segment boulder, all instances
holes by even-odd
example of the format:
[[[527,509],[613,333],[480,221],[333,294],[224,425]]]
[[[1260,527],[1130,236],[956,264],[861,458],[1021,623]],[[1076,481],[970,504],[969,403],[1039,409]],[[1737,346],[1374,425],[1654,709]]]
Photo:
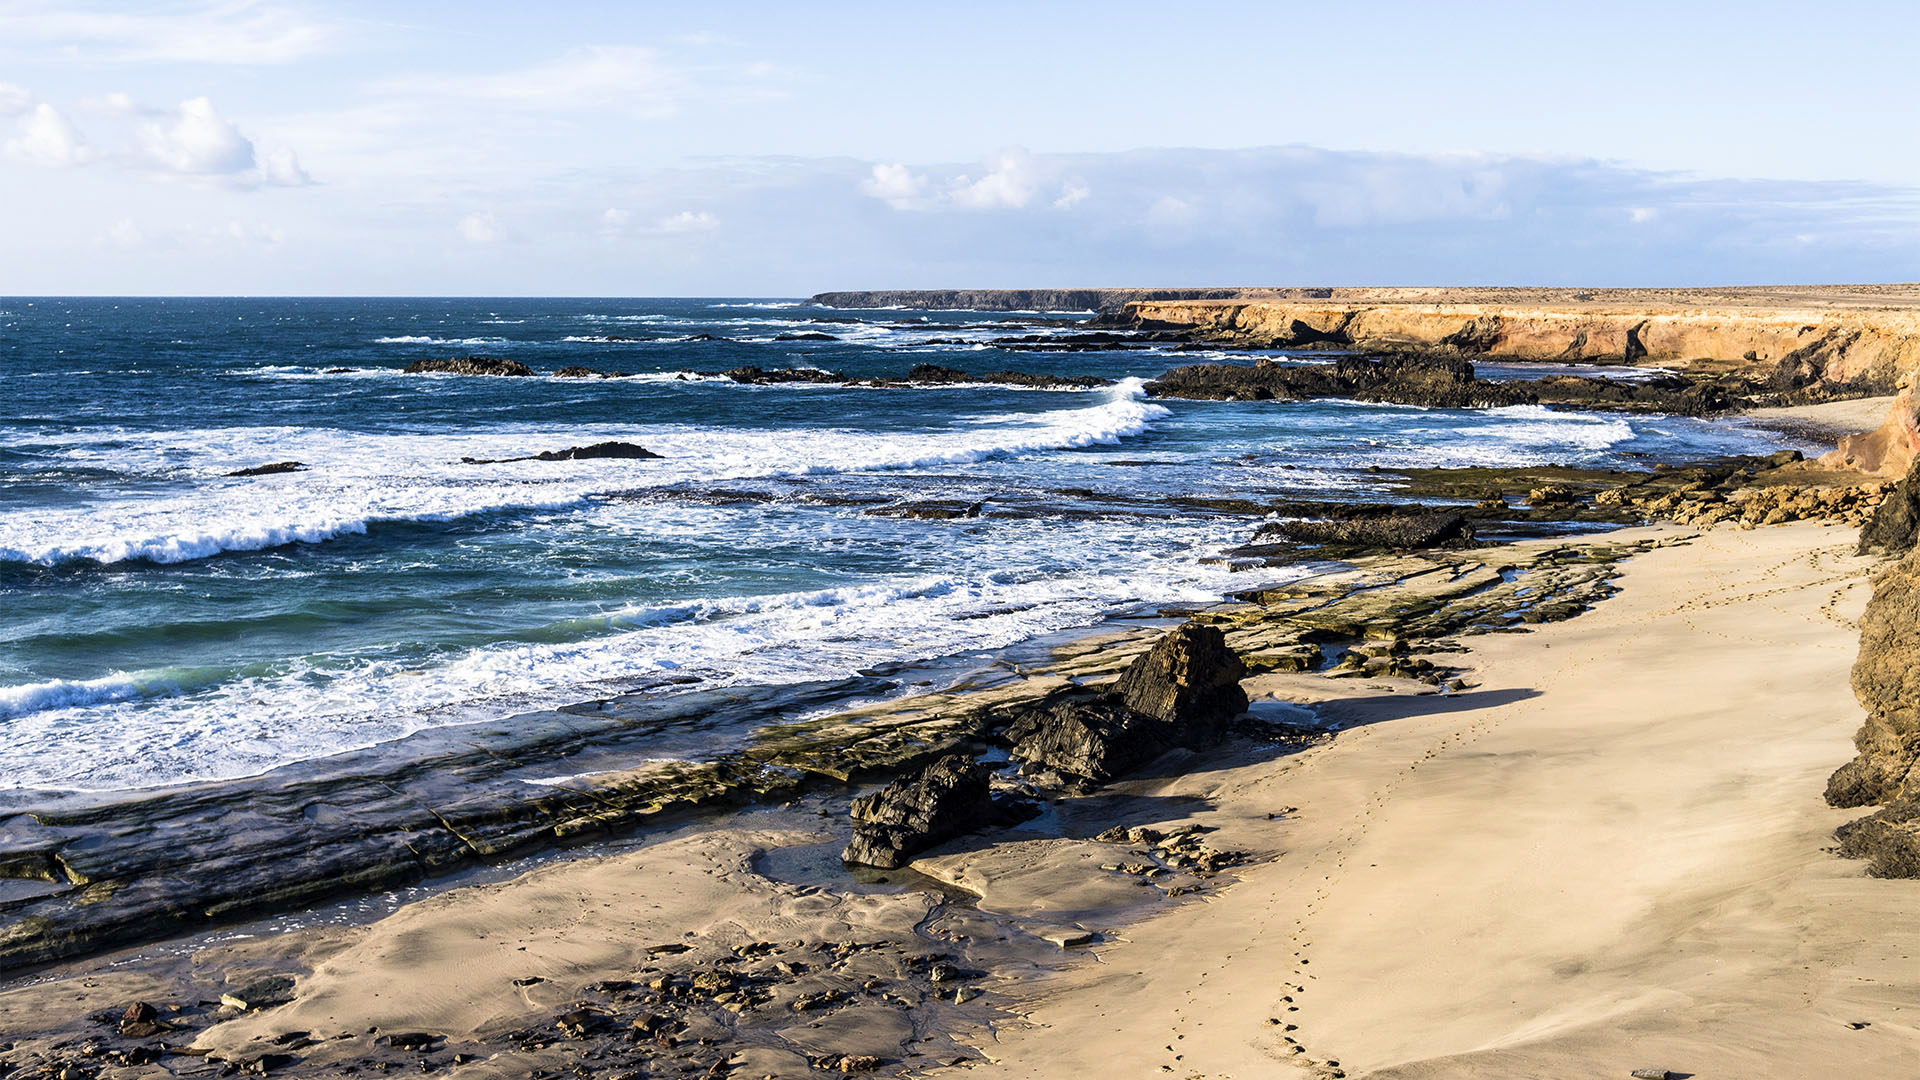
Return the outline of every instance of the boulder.
[[[507,376],[525,377],[535,375],[530,368],[519,362],[500,358],[479,356],[467,356],[453,358],[416,361],[403,369],[403,373],[444,373],[468,375]]]
[[[1204,748],[1220,742],[1230,721],[1245,711],[1249,702],[1239,682],[1248,672],[1217,627],[1189,623],[1170,632],[1130,665],[1120,678],[1097,698],[1064,698],[1026,712],[1006,731],[1014,760],[1098,783],[1124,776],[1175,748]]]
[[[1249,674],[1244,664],[1226,643],[1223,632],[1216,626],[1187,623],[1168,633],[1130,665],[1113,687],[1127,707],[1172,725],[1179,745],[1196,746],[1218,742],[1228,722],[1248,709],[1249,701],[1239,682]]]
[[[962,754],[944,756],[919,772],[895,779],[883,790],[854,799],[851,812],[855,827],[853,838],[841,856],[845,863],[891,869],[903,866],[918,853],[953,838],[991,826],[1000,818],[990,793],[990,771],[987,766]]]

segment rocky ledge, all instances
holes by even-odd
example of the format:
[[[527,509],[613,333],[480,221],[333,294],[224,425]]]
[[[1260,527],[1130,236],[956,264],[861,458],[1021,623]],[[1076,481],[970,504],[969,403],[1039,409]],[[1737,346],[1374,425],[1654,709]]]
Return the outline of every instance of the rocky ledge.
[[[1854,738],[1859,755],[1832,774],[1827,787],[1826,800],[1835,807],[1881,806],[1876,812],[1837,829],[1841,855],[1868,860],[1868,873],[1883,877],[1920,878],[1920,547],[1915,547],[1915,526],[1920,510],[1920,468],[1918,464],[1885,502],[1861,536],[1861,551],[1886,551],[1898,559],[1874,575],[1872,596],[1861,619],[1861,647],[1852,675],[1853,689],[1868,717]]]

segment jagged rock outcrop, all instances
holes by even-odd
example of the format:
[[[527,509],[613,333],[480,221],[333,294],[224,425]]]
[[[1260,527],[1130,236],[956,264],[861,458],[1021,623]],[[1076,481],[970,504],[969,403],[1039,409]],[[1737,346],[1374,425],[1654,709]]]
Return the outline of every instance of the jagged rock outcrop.
[[[946,385],[987,384],[1012,385],[1039,388],[1092,388],[1111,385],[1111,380],[1092,376],[1059,376],[1035,374],[1008,370],[977,374],[939,365],[921,363],[908,371],[904,381],[917,385]]]
[[[897,778],[882,790],[854,799],[851,812],[856,831],[842,855],[844,863],[891,869],[903,866],[919,853],[948,840],[994,825],[999,817],[990,789],[991,770],[985,765],[964,755],[953,754],[941,758],[917,773]]]
[[[721,376],[735,382],[750,385],[771,385],[797,383],[839,384],[849,381],[846,375],[814,368],[763,369],[756,366],[746,366],[722,372]]]
[[[1029,711],[1007,729],[1013,759],[1085,781],[1106,782],[1135,770],[1175,748],[1202,748],[1219,743],[1232,719],[1245,711],[1249,701],[1239,682],[1249,673],[1217,627],[1190,623],[1174,629],[1133,662],[1115,683],[1097,697],[1068,697]]]
[[[502,358],[479,356],[468,356],[443,359],[418,360],[403,369],[403,373],[413,374],[424,373],[442,373],[471,375],[527,377],[535,374],[529,367],[519,362]]]
[[[1882,810],[1837,829],[1841,855],[1869,860],[1868,873],[1884,877],[1920,877],[1920,549],[1914,549],[1873,577],[1873,595],[1861,619],[1861,647],[1852,675],[1853,689],[1869,716],[1854,738],[1858,756],[1831,775],[1826,792],[1827,801],[1838,808],[1882,804]]]
[[[1881,501],[1872,518],[1862,529],[1857,551],[1863,555],[1878,551],[1898,555],[1914,548],[1920,535],[1920,462],[1916,462],[1905,476]]]

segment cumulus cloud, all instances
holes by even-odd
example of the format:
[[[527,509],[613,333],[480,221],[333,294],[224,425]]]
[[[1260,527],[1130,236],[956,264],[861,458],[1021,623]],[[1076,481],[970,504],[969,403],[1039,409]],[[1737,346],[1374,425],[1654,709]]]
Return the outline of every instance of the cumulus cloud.
[[[887,202],[899,210],[917,206],[927,184],[924,179],[902,164],[884,164],[873,164],[869,177],[860,185],[864,193]]]
[[[187,175],[233,175],[254,169],[256,163],[254,145],[230,122],[219,116],[208,98],[202,97],[183,101],[176,111],[166,119],[144,125],[139,136],[151,161],[167,170]]]
[[[710,212],[702,211],[683,211],[660,219],[657,226],[662,232],[677,233],[696,232],[710,230],[718,226],[720,220]]]
[[[30,110],[19,122],[20,135],[4,144],[8,156],[27,163],[48,167],[63,167],[83,164],[93,159],[93,153],[79,132],[63,114],[49,104],[41,103]]]
[[[1063,210],[1072,208],[1090,197],[1092,191],[1084,184],[1070,181],[1062,186],[1060,194],[1052,204],[1054,208]]]
[[[493,244],[501,238],[502,233],[498,219],[492,212],[477,212],[465,216],[457,223],[456,230],[461,237],[470,244],[483,246]]]
[[[308,186],[315,183],[300,164],[297,155],[290,149],[281,148],[260,155],[259,170],[261,182],[269,186],[292,187]]]
[[[952,203],[963,208],[981,210],[1022,208],[1032,200],[1038,187],[1034,158],[1027,151],[1016,148],[998,153],[988,161],[988,171],[976,180],[964,175],[956,178],[947,194]]]

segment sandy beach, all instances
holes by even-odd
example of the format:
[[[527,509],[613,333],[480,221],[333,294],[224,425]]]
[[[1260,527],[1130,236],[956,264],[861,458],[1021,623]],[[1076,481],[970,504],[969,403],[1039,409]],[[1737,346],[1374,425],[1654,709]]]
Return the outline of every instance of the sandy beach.
[[[1802,524],[1752,531],[1718,530],[1629,560],[1619,596],[1577,620],[1475,644],[1479,686],[1440,705],[1369,696],[1325,706],[1352,729],[1274,770],[1231,771],[1190,780],[1229,813],[1298,805],[1275,837],[1286,851],[1196,912],[1141,924],[1099,958],[1036,989],[1027,1028],[1006,1031],[991,1052],[1002,1075],[1269,1076],[1278,1061],[1357,1077],[1606,1076],[1654,1066],[1703,1077],[1910,1076],[1920,1039],[1913,1002],[1920,980],[1910,884],[1870,879],[1828,853],[1831,829],[1849,816],[1820,801],[1823,777],[1846,758],[1861,713],[1847,689],[1868,566],[1851,554],[1852,531]],[[1263,681],[1267,694],[1300,697],[1297,677]]]

